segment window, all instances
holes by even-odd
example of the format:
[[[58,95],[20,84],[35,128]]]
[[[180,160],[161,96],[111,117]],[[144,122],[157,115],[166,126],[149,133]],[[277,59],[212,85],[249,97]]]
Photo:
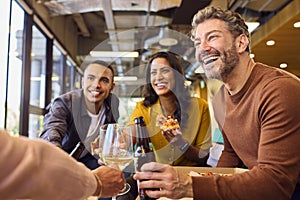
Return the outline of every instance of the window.
[[[33,26],[33,32],[32,30],[33,35],[32,39],[31,66],[30,92],[30,105],[36,106],[42,108],[46,107],[45,106],[45,66],[46,56],[45,58],[46,50],[46,39],[44,35],[35,27],[37,26]]]
[[[134,97],[130,98],[126,97],[119,97],[119,112],[120,116],[118,122],[118,123],[123,124],[124,124],[128,123],[131,115],[133,111],[136,106],[136,103],[143,100],[143,98]]]
[[[54,45],[53,52],[53,64],[52,83],[52,99],[57,97],[61,94],[64,93],[64,87],[62,83],[63,82],[64,68],[64,56],[57,47],[58,46]]]
[[[74,67],[70,61],[68,59],[66,63],[67,67],[66,65],[65,78],[65,92],[68,92],[74,89],[74,82],[75,78]]]
[[[80,87],[81,74],[76,69],[75,64],[64,49],[58,43],[39,17],[28,7],[24,1],[5,0],[7,1],[0,1],[0,5],[3,10],[0,14],[0,44],[3,46],[0,49],[0,55],[2,59],[0,59],[0,84],[4,87],[0,87],[0,129],[5,128],[13,135],[17,135],[21,134],[35,139],[43,128],[43,116],[50,101],[54,98],[61,94]]]
[[[9,20],[8,16],[6,12],[9,11],[9,1],[1,1],[0,5],[3,10],[0,15],[1,15],[1,19],[0,38],[4,40],[1,44],[5,44],[5,48],[1,48],[1,56],[4,50],[9,52],[8,59],[8,63],[6,59],[1,59],[0,62],[1,71],[6,73],[1,73],[1,83],[7,87],[0,87],[1,99],[1,106],[3,105],[2,103],[6,95],[5,94],[7,91],[7,114],[6,119],[1,108],[1,127],[4,126],[5,119],[6,121],[6,128],[11,134],[18,135],[19,131],[20,100],[21,81],[22,61],[22,39],[23,33],[24,13],[18,4],[12,1],[11,26],[11,31],[10,40],[8,40],[8,24]],[[7,58],[7,53],[4,52],[3,58]],[[5,77],[8,71],[8,77],[6,77],[2,78],[3,74]],[[6,82],[6,78],[7,78],[7,85]],[[8,9],[4,9],[5,7]]]
[[[43,122],[43,118],[45,103],[45,96],[46,90],[45,92],[46,76],[46,49],[47,39],[40,31],[36,26],[33,26],[32,33],[32,41],[31,62],[31,66],[30,89],[30,101],[28,134],[29,138],[36,138],[39,134],[42,129]]]
[[[0,1],[0,5],[3,10],[0,14],[0,44],[2,44],[2,48],[0,48],[0,56],[4,59],[0,59],[0,72],[1,70],[0,77],[0,85],[2,86],[6,86],[7,61],[8,60],[3,58],[7,58],[8,37],[9,31],[8,26],[9,28],[9,10],[10,12],[9,5],[10,1]],[[7,87],[0,87],[0,107],[2,108],[6,107],[5,106],[6,91]],[[0,128],[2,129],[4,128],[5,116],[5,109],[1,109],[0,110]]]

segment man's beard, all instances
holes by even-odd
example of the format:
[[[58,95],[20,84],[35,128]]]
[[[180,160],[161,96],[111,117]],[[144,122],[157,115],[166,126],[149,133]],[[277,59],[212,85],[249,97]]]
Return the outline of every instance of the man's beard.
[[[213,54],[219,54],[221,59],[222,63],[218,65],[218,64],[215,65],[208,71],[204,69],[206,74],[207,78],[214,79],[216,79],[224,82],[235,68],[239,62],[239,58],[235,45],[233,44],[229,50],[223,52],[223,54],[215,49],[216,53]]]

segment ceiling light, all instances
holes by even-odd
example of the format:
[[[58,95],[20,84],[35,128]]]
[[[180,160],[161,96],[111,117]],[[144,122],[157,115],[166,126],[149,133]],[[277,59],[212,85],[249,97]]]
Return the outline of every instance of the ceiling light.
[[[92,57],[109,57],[113,58],[124,57],[133,57],[135,58],[139,56],[139,52],[135,51],[130,52],[120,51],[91,51],[90,54]]]
[[[294,28],[300,28],[300,22],[295,22],[294,24]]]
[[[160,45],[165,46],[173,46],[177,44],[178,42],[176,39],[172,38],[164,38],[160,40],[159,43]]]
[[[266,45],[268,46],[272,46],[276,43],[275,42],[274,40],[270,40],[266,42]]]
[[[42,77],[31,76],[30,79],[30,81],[41,81],[42,79]],[[55,76],[52,76],[51,79],[53,81],[59,81],[59,77]]]
[[[138,79],[138,77],[134,76],[114,76],[114,81],[118,82],[119,81],[137,81]]]
[[[287,63],[281,63],[280,66],[280,68],[285,69],[283,68],[287,68],[288,64],[287,66]]]
[[[176,38],[177,38],[176,36],[177,32],[166,27],[159,29],[161,30],[158,37],[162,37],[159,40],[159,44],[163,46],[173,46],[177,44],[178,42]]]
[[[247,27],[248,25],[248,30],[250,33],[254,31],[260,24],[259,22],[246,22]]]

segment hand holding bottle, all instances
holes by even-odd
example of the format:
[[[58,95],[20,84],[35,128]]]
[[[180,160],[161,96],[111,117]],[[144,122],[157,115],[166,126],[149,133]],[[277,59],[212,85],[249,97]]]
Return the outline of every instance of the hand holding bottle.
[[[186,172],[182,172],[169,165],[165,164],[161,164],[156,162],[152,162],[143,165],[140,172],[136,172],[133,178],[136,180],[142,180],[139,184],[140,189],[146,190],[146,195],[153,198],[168,197],[166,198],[179,199],[185,197],[193,197],[192,179]],[[157,190],[152,190],[153,186],[155,188],[160,188]]]
[[[145,163],[154,162],[156,161],[155,156],[152,145],[147,129],[144,119],[141,115],[140,117],[135,118],[136,134],[137,138],[135,154],[135,164],[136,172],[139,172]],[[144,189],[139,188],[139,195],[141,200],[149,200],[154,199],[149,197],[148,197]],[[143,181],[145,180],[140,180],[139,179],[138,184],[139,186],[139,181]]]

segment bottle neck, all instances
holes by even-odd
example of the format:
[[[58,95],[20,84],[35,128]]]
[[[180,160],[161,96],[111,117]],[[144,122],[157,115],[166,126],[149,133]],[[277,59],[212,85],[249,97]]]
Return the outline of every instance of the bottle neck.
[[[148,151],[149,150],[151,149],[150,144],[151,143],[148,132],[147,131],[147,127],[142,124],[136,124],[137,140],[137,145],[140,146],[141,146]]]

